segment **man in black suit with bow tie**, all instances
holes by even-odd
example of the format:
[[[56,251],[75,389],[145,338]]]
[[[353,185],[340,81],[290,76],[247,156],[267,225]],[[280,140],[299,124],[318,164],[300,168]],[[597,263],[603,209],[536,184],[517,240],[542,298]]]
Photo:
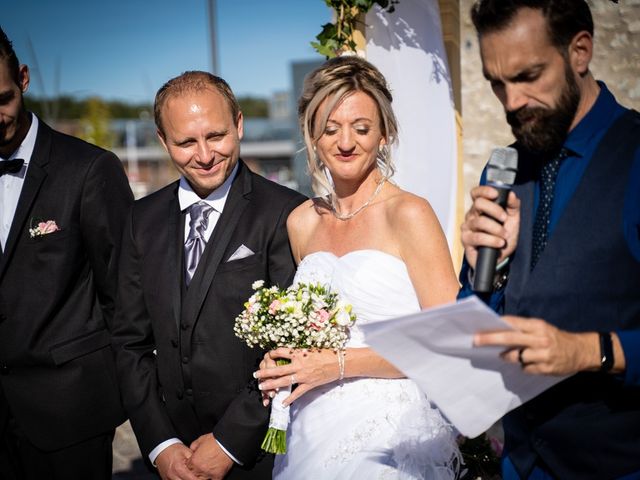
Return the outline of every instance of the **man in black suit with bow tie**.
[[[272,458],[259,455],[260,445],[267,428],[269,410],[263,406],[252,372],[257,368],[262,352],[248,348],[233,332],[234,320],[251,294],[253,282],[260,279],[283,287],[291,284],[295,268],[286,233],[286,220],[291,210],[305,200],[303,196],[252,173],[239,158],[244,121],[234,94],[223,79],[204,72],[187,72],[167,82],[155,96],[155,117],[159,138],[181,176],[180,180],[137,202],[125,227],[114,337],[124,402],[142,451],[166,479],[223,478],[271,478]]]
[[[29,68],[19,63],[10,41],[0,28],[0,263],[0,477],[4,479],[107,479],[111,477],[111,443],[115,427],[126,419],[120,400],[108,326],[113,316],[117,279],[116,266],[125,215],[133,199],[122,165],[112,153],[55,131],[24,108],[23,95],[29,84]]]

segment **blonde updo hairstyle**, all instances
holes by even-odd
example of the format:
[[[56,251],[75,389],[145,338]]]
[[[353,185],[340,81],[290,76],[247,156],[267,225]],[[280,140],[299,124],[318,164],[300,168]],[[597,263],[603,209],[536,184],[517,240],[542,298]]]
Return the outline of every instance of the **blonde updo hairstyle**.
[[[353,93],[359,91],[365,93],[377,103],[381,126],[381,130],[386,142],[379,150],[376,159],[377,166],[385,179],[392,176],[395,169],[390,154],[390,145],[396,141],[398,128],[396,118],[391,106],[392,96],[384,77],[377,68],[367,61],[357,56],[341,56],[329,60],[305,77],[302,94],[298,103],[298,118],[306,147],[308,168],[314,193],[319,196],[330,194],[329,202],[335,206],[335,192],[327,170],[315,151],[315,144],[323,134],[330,114],[340,102]],[[320,118],[316,118],[319,107],[326,98],[327,105]]]

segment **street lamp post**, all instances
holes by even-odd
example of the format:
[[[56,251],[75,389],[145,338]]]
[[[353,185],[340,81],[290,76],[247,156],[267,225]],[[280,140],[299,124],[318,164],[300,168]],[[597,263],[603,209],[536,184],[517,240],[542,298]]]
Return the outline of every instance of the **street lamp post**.
[[[210,37],[211,61],[211,71],[214,75],[218,75],[217,41],[216,16],[216,0],[208,0],[209,35]]]

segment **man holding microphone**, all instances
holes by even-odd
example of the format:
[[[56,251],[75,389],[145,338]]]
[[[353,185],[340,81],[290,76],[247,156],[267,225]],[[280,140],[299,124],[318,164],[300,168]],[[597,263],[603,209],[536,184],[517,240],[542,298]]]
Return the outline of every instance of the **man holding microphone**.
[[[519,152],[518,173],[504,209],[496,203],[498,191],[484,184],[471,190],[473,202],[462,226],[462,240],[465,250],[460,297],[472,294],[479,248],[498,248],[498,266],[492,291],[479,295],[505,318],[514,329],[494,332],[477,332],[475,346],[503,345],[503,360],[520,364],[525,372],[536,375],[574,375],[507,415],[503,421],[505,436],[503,478],[640,479],[640,258],[640,115],[618,104],[603,82],[596,82],[589,69],[593,51],[593,20],[585,0],[478,0],[472,8],[472,18],[478,34],[484,74],[503,107],[517,142],[512,146]]]

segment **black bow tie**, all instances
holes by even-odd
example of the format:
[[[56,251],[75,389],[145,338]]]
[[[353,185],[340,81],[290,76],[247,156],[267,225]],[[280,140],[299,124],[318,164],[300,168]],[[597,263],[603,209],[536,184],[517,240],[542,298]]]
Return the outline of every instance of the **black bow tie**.
[[[22,167],[24,163],[24,159],[14,159],[6,161],[0,161],[0,176],[1,176],[7,173],[15,173],[19,172]]]

